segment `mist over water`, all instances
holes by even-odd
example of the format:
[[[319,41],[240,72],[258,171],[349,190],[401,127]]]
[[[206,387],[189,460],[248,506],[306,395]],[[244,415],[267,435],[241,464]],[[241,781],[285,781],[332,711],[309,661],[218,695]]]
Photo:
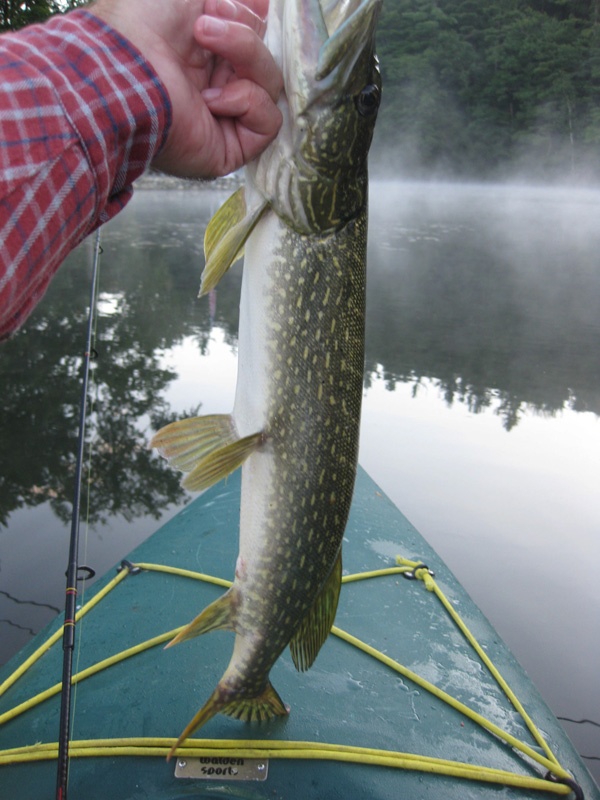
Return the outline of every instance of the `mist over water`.
[[[594,191],[600,184],[600,163],[597,144],[578,142],[575,148],[567,137],[548,136],[545,130],[533,130],[515,147],[513,154],[497,163],[490,156],[488,143],[477,141],[477,132],[470,136],[466,131],[461,113],[454,108],[454,129],[451,135],[444,128],[444,108],[436,116],[434,125],[438,130],[438,137],[448,140],[451,152],[444,153],[444,147],[434,147],[434,153],[429,152],[427,142],[429,135],[427,121],[422,121],[411,131],[399,130],[397,122],[390,113],[387,128],[382,125],[376,128],[369,162],[371,178],[377,181],[386,181],[390,175],[398,176],[404,182],[450,183],[468,185],[500,185],[511,187],[563,188],[567,192],[578,187]],[[386,117],[385,103],[382,108],[382,117]]]
[[[550,415],[569,407],[600,412],[600,364],[597,357],[600,332],[599,192],[592,190],[569,190],[491,185],[411,184],[373,182],[371,192],[367,373],[379,357],[387,380],[416,382],[426,376],[439,380],[449,401],[459,397],[467,399],[473,412],[502,401],[504,426],[509,429],[518,422],[520,409],[528,407]]]
[[[515,652],[558,715],[600,720],[595,670],[599,660],[600,591],[595,577],[600,561],[598,483],[600,476],[600,196],[599,190],[521,186],[373,182],[371,189],[366,392],[361,443],[361,462],[449,564]],[[599,756],[599,727],[564,723],[583,754]],[[576,580],[564,579],[567,563],[582,563],[582,572]],[[597,760],[588,762],[598,781]],[[563,711],[566,706],[579,709],[578,715]]]
[[[365,383],[360,462],[448,563],[524,665],[557,715],[600,720],[596,665],[600,662],[599,505],[600,445],[600,190],[373,181],[371,185]],[[197,301],[204,226],[226,195],[215,191],[139,191],[126,211],[104,229],[96,364],[94,368],[90,525],[82,559],[102,574],[187,501],[175,475],[145,447],[152,431],[169,420],[192,412],[221,413],[231,410],[235,388],[240,266],[232,268],[211,297]],[[0,428],[4,440],[0,463],[0,662],[18,650],[62,606],[82,346],[89,287],[90,242],[83,245],[63,268],[23,332],[0,348]],[[600,755],[598,728],[569,724],[568,731],[584,755]]]

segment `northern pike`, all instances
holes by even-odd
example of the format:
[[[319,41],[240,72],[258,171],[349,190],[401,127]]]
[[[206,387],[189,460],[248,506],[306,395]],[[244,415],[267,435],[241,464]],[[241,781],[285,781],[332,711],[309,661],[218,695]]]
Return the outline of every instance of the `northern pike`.
[[[180,420],[161,429],[151,442],[173,466],[187,473],[182,485],[193,491],[203,490],[242,465],[242,478],[239,552],[232,587],[180,632],[171,645],[218,628],[236,632],[231,661],[213,693],[185,729],[171,752],[219,711],[247,722],[289,713],[269,679],[270,669],[289,643],[296,669],[310,668],[333,625],[342,576],[341,547],[355,482],[363,381],[366,243],[367,239],[367,160],[382,89],[373,43],[380,0],[271,0],[267,22],[266,42],[282,68],[285,89],[279,102],[285,120],[276,139],[246,170],[246,184],[223,205],[207,226],[201,294],[211,291],[234,261],[244,252],[239,331],[238,376],[233,413]]]

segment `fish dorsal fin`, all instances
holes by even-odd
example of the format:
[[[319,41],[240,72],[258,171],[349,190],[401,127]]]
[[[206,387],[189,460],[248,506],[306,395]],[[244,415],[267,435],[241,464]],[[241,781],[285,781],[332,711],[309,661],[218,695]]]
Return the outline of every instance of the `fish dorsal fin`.
[[[323,588],[305,617],[296,633],[290,642],[290,650],[294,664],[299,671],[304,671],[311,667],[330,631],[334,621],[338,603],[341,584],[342,571],[341,550],[330,574]]]
[[[232,415],[207,415],[180,420],[169,424],[157,432],[150,443],[174,467],[190,474],[182,481],[183,487],[191,491],[202,491],[228,475],[240,466],[250,454],[260,447],[263,441],[262,431],[242,438],[238,437]]]
[[[243,251],[246,241],[269,204],[265,201],[248,214],[247,210],[244,187],[240,187],[219,209],[210,221],[206,229],[204,242],[205,256],[205,266],[202,276],[200,297],[213,289],[235,261],[243,255]]]
[[[176,644],[196,637],[208,632],[221,629],[230,630],[235,630],[235,612],[237,604],[237,590],[232,587],[220,597],[209,605],[170,642],[165,649],[169,648]]]

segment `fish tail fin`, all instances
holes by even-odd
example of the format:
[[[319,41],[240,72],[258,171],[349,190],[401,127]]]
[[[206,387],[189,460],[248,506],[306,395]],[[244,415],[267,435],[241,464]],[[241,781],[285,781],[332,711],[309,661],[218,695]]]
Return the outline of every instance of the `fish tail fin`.
[[[257,722],[266,721],[276,716],[286,716],[289,712],[279,695],[270,682],[268,682],[266,687],[261,694],[253,698],[244,698],[231,701],[222,709],[222,713],[245,722]]]
[[[228,630],[235,630],[235,619],[238,602],[237,591],[236,587],[231,587],[226,593],[210,604],[190,623],[178,633],[176,637],[167,644],[165,649],[169,648],[176,644],[196,637],[213,630],[223,629]]]
[[[157,432],[150,443],[173,467],[189,474],[182,482],[183,487],[191,491],[202,491],[228,475],[240,466],[250,454],[259,448],[264,440],[262,432],[239,438],[232,415],[206,415],[179,420],[164,427]]]
[[[176,742],[167,755],[168,762],[184,741],[209,720],[223,709],[227,702],[225,693],[219,684],[209,699],[188,724],[178,738]]]
[[[265,721],[274,717],[287,715],[289,711],[269,681],[261,694],[253,698],[232,698],[230,690],[220,682],[209,699],[188,724],[167,756],[168,762],[171,758],[188,737],[207,722],[219,712],[246,722]]]

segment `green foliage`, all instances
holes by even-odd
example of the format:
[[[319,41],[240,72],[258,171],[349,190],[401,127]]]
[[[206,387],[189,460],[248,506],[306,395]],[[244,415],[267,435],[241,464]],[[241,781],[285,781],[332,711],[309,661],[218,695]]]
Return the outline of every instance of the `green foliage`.
[[[539,177],[569,174],[600,177],[600,163],[596,150],[600,135],[600,0],[394,0],[385,0],[378,35],[378,46],[384,82],[384,99],[376,143],[374,164],[377,168],[377,152],[383,153],[388,170],[391,159],[406,174],[437,173],[467,177],[498,177],[504,171],[525,170]]]
[[[87,0],[0,0],[0,31],[16,30],[30,24],[42,22],[54,14],[69,10],[83,4]]]
[[[600,179],[600,0],[384,0],[378,35],[378,46],[384,82],[384,98],[371,164],[406,175],[437,174],[441,176],[471,178],[495,178],[523,173],[539,178]],[[0,0],[0,30],[12,30],[43,20],[53,14],[84,4],[84,0]]]

